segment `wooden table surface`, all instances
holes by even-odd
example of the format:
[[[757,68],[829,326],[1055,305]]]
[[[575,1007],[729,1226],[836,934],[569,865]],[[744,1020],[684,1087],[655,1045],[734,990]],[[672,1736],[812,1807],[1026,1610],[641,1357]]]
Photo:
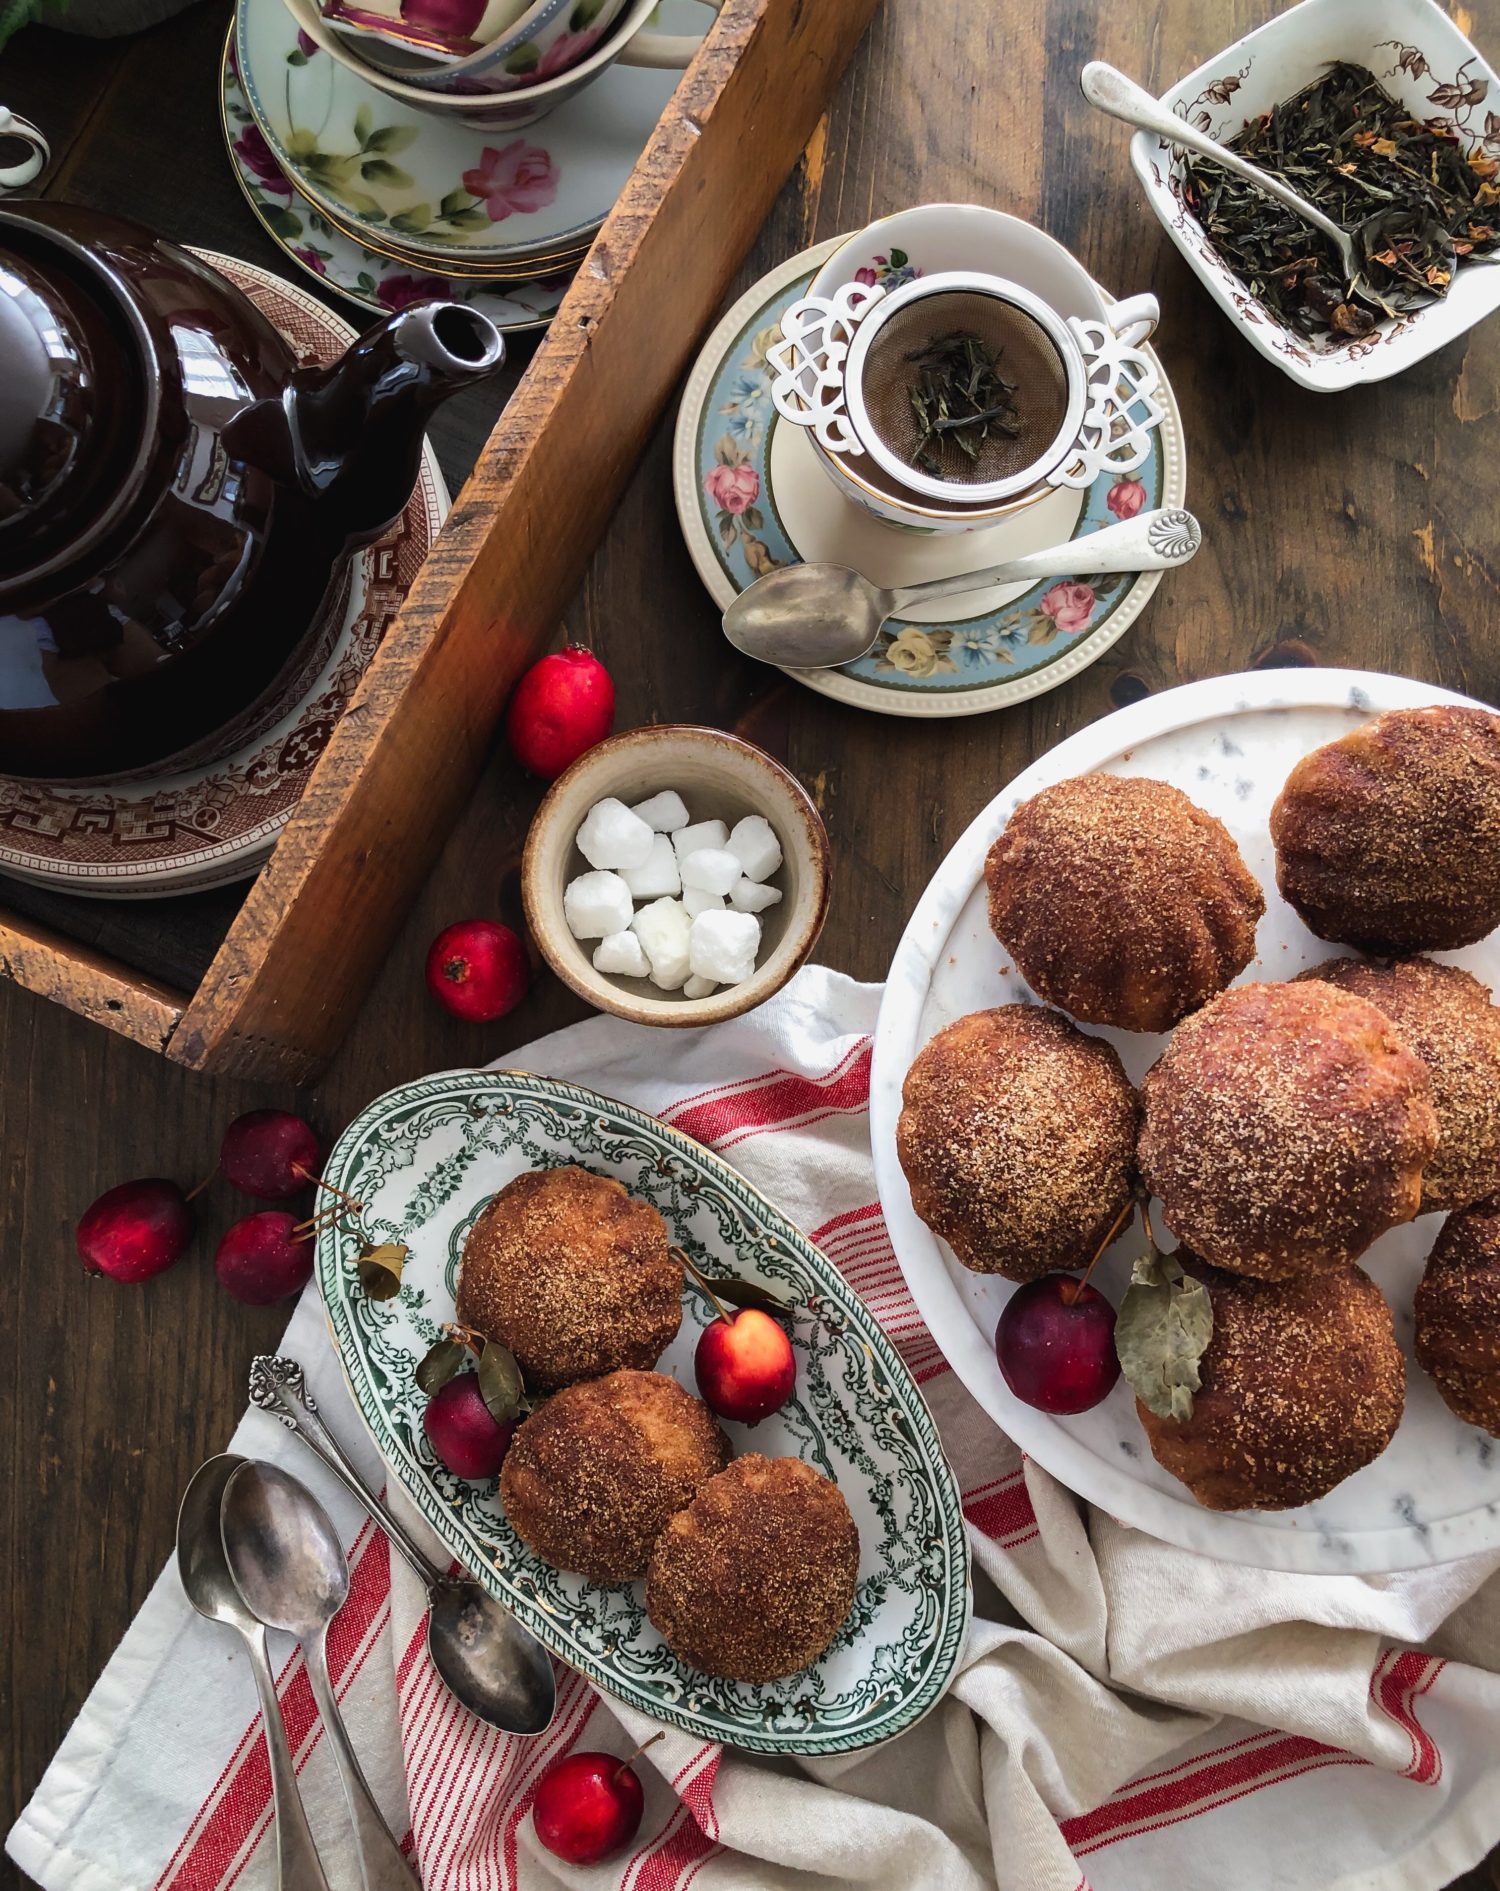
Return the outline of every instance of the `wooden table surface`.
[[[818,798],[834,845],[836,889],[820,957],[857,978],[879,980],[913,901],[952,840],[1005,781],[1060,738],[1147,691],[1250,666],[1323,663],[1402,672],[1495,701],[1500,692],[1492,449],[1500,400],[1500,322],[1492,322],[1397,380],[1330,398],[1304,394],[1240,340],[1190,275],[1141,199],[1126,163],[1127,133],[1082,105],[1075,76],[1085,58],[1108,57],[1157,89],[1278,9],[1270,0],[1168,0],[1151,10],[1079,0],[888,0],[740,277],[742,285],[806,245],[925,198],[985,201],[1041,224],[1115,293],[1155,290],[1164,310],[1158,345],[1185,415],[1191,504],[1205,524],[1204,550],[1187,569],[1168,574],[1140,622],[1090,670],[1052,693],[990,717],[930,723],[872,717],[828,702],[727,650],[673,516],[665,417],[566,622],[607,662],[618,684],[618,727],[667,718],[734,727],[788,759]],[[486,1030],[445,1019],[422,990],[421,961],[434,931],[461,916],[514,913],[519,852],[539,791],[499,753],[404,928],[347,1045],[324,1079],[302,1098],[197,1078],[26,993],[0,987],[0,1105],[3,1199],[0,1560],[10,1573],[0,1634],[0,1732],[7,1825],[27,1796],[171,1548],[177,1499],[196,1464],[223,1446],[242,1408],[247,1360],[279,1337],[286,1311],[240,1307],[215,1287],[213,1241],[243,1207],[223,1188],[206,1198],[194,1254],[145,1289],[85,1281],[72,1244],[75,1218],[103,1187],[141,1174],[205,1175],[226,1121],[256,1103],[299,1105],[331,1134],[378,1091],[431,1070],[484,1061],[583,1014],[580,1002],[545,974],[518,1013]],[[214,69],[227,17],[222,0],[206,0],[178,20],[129,41],[91,42],[27,28],[0,58],[0,96],[53,137],[52,194],[140,216],[171,236],[279,265],[233,183],[220,142]],[[450,475],[460,478],[482,442],[493,407],[478,399],[442,421],[438,443]],[[1456,16],[1492,52],[1500,43],[1500,0],[1479,0]],[[1495,1857],[1467,1883],[1500,1885]]]

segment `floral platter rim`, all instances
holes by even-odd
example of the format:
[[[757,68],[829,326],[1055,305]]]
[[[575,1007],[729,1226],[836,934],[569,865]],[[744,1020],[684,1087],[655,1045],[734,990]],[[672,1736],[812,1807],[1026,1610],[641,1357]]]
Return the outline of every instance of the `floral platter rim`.
[[[1309,1511],[1215,1511],[1199,1506],[1185,1487],[1159,1488],[1131,1472],[1130,1461],[1101,1457],[1062,1420],[1025,1405],[1011,1395],[996,1369],[993,1345],[956,1283],[963,1270],[916,1215],[897,1152],[896,1133],[905,1076],[924,1038],[930,989],[965,946],[954,938],[966,907],[982,884],[985,854],[1016,804],[1049,784],[1139,755],[1151,743],[1200,729],[1230,741],[1229,723],[1244,715],[1285,716],[1338,709],[1366,715],[1435,704],[1476,707],[1474,699],[1420,680],[1378,672],[1314,667],[1242,672],[1179,685],[1112,712],[1063,740],[1006,783],[956,840],[916,900],[891,960],[874,1035],[870,1092],[872,1152],[879,1198],[904,1279],[940,1351],[975,1401],[1018,1447],[1064,1486],[1120,1522],[1185,1550],[1244,1566],[1300,1573],[1371,1575],[1433,1567],[1500,1546],[1500,1506],[1488,1501],[1449,1515],[1355,1530],[1295,1520]],[[1414,1422],[1409,1393],[1403,1424]]]
[[[315,1268],[330,1337],[353,1400],[384,1462],[446,1547],[559,1658],[603,1690],[659,1721],[745,1751],[813,1756],[869,1750],[905,1732],[942,1700],[957,1670],[972,1616],[971,1560],[959,1489],[926,1400],[873,1314],[813,1242],[729,1164],[679,1129],[587,1087],[517,1069],[459,1069],[404,1083],[374,1100],[347,1126],[330,1153],[323,1177],[349,1194],[361,1182],[361,1154],[378,1145],[382,1132],[444,1108],[482,1120],[530,1100],[538,1113],[554,1112],[561,1125],[539,1131],[568,1160],[588,1160],[578,1118],[635,1139],[636,1152],[675,1180],[674,1160],[694,1176],[693,1197],[722,1202],[745,1241],[772,1251],[786,1279],[808,1281],[831,1301],[849,1345],[840,1362],[847,1376],[857,1360],[867,1388],[890,1405],[905,1460],[896,1459],[903,1483],[926,1482],[933,1530],[923,1568],[914,1568],[932,1627],[922,1640],[923,1669],[913,1684],[905,1668],[889,1669],[901,1685],[894,1701],[864,1710],[858,1723],[804,1731],[768,1728],[769,1708],[733,1707],[737,1686],[694,1673],[659,1651],[665,1686],[718,1698],[714,1708],[664,1697],[646,1681],[629,1679],[579,1643],[589,1619],[576,1600],[549,1603],[542,1591],[561,1577],[518,1543],[478,1529],[460,1515],[465,1499],[441,1494],[440,1478],[464,1493],[482,1491],[414,1455],[374,1381],[392,1376],[371,1361],[371,1335],[359,1333],[357,1307],[383,1321],[391,1310],[426,1302],[410,1263],[397,1299],[374,1304],[358,1292],[359,1235],[327,1227],[318,1235]],[[409,1220],[370,1223],[375,1238],[411,1239],[410,1197],[422,1194],[429,1216],[439,1216],[464,1186],[461,1173],[447,1194],[433,1199],[433,1167],[422,1168],[417,1132],[405,1161],[393,1150],[387,1176],[398,1176]],[[485,1187],[447,1235],[444,1292],[456,1269],[458,1240],[490,1193]],[[869,1421],[855,1414],[847,1391],[833,1403],[854,1430],[869,1434]],[[825,1434],[812,1416],[803,1416],[810,1444],[823,1455]],[[855,1632],[869,1644],[879,1617],[879,1603]],[[596,1617],[623,1591],[594,1589]],[[806,1686],[822,1662],[781,1684]],[[614,1172],[606,1154],[593,1150],[594,1166]],[[731,1242],[721,1233],[719,1260]],[[830,1655],[847,1643],[842,1630]]]
[[[726,609],[745,586],[732,576],[714,543],[700,480],[708,398],[741,338],[772,304],[860,233],[853,231],[807,248],[757,280],[731,305],[702,346],[683,390],[676,421],[673,450],[674,495],[679,522],[697,573],[719,609]],[[1045,694],[1091,665],[1121,638],[1141,614],[1165,574],[1161,571],[1136,574],[1124,584],[1107,618],[1059,654],[1017,676],[996,678],[983,684],[922,689],[902,680],[879,684],[847,671],[784,669],[786,675],[831,699],[884,714],[935,720],[987,713]],[[1167,375],[1157,361],[1166,413],[1151,466],[1160,469],[1160,506],[1182,506],[1186,496],[1186,450],[1180,412]],[[779,517],[766,480],[766,505],[790,546],[792,541]],[[1085,524],[1093,495],[1086,495],[1074,531]],[[1024,605],[1031,592],[998,608],[1007,612]],[[771,429],[767,430],[764,453],[769,458]],[[929,626],[913,625],[908,628],[925,634]]]
[[[381,628],[398,610],[409,583],[397,566],[424,559],[450,507],[449,495],[430,440],[426,440],[416,486],[397,527],[361,555],[337,629],[291,703],[229,751],[210,760],[100,785],[0,780],[0,873],[32,885],[58,888],[82,898],[151,899],[210,890],[251,876],[263,866],[292,814],[326,742],[313,744],[318,730],[341,714],[380,643]],[[352,324],[302,287],[244,259],[197,247],[190,252],[249,294],[285,298],[340,351],[357,337]],[[98,840],[103,819],[116,820],[122,811],[140,822],[146,835],[126,862],[69,859],[22,848],[17,837],[36,835],[42,822]],[[274,769],[275,807],[229,839],[217,837],[226,797],[246,794],[271,763],[298,748],[297,766]],[[189,850],[161,857],[166,839]]]
[[[509,207],[498,224],[466,184],[443,199],[434,218],[431,203],[411,208],[392,218],[381,212],[371,227],[390,231],[412,262],[430,264],[434,271],[470,260],[482,263],[522,262],[537,251],[548,254],[576,241],[590,243],[600,230],[626,178],[621,176],[603,207],[576,221],[545,233],[503,242],[488,239],[514,213],[534,214],[554,202],[558,193],[557,171],[549,151],[526,143],[535,126],[520,128],[504,151],[491,151],[489,141],[505,141],[509,128],[461,125],[482,155],[506,157],[515,146],[524,148],[516,164],[539,156],[546,160],[546,178],[512,178],[510,191],[501,193]],[[230,31],[240,83],[257,125],[296,192],[330,218],[362,222],[359,211],[323,190],[286,147],[263,101],[249,55],[251,7],[264,4],[270,17],[294,35],[286,63],[305,67],[321,50],[307,41],[278,0],[236,0]],[[391,159],[414,142],[419,131],[403,125],[368,127],[367,135],[360,133],[357,120],[364,107],[357,110],[355,131],[361,145],[349,162],[360,160],[362,182],[372,162],[392,171]],[[396,102],[332,61],[328,68],[388,107]],[[398,108],[444,136],[455,127],[429,115],[424,119],[418,106],[403,104]],[[657,73],[641,68],[623,68],[623,77],[675,81],[678,75]],[[640,142],[631,163],[637,160],[665,103],[664,99],[651,116],[651,126],[640,125]],[[447,243],[434,234],[435,223],[449,221],[458,235]],[[426,219],[402,229],[399,216],[415,216],[418,208],[427,212]],[[477,234],[474,242],[458,240],[471,227]],[[329,154],[320,154],[314,142],[313,156],[330,163]],[[409,189],[414,179],[395,168]],[[602,77],[606,86],[613,75],[613,68]],[[368,199],[378,213],[378,199]]]
[[[306,277],[355,306],[381,316],[402,303],[380,300],[379,290],[391,259],[361,243],[315,206],[309,213],[307,231],[313,237],[344,243],[374,266],[368,288],[351,286],[330,271],[338,252],[318,250],[309,242],[305,255],[269,212],[280,207],[264,204],[257,192],[270,187],[250,180],[231,125],[231,91],[244,98],[234,64],[234,34],[232,23],[225,39],[220,68],[220,122],[231,172],[256,221],[281,253]],[[437,270],[425,278],[410,270],[395,278],[476,306],[506,335],[532,332],[550,327],[575,272],[572,268],[502,285],[516,294],[502,294],[484,278],[451,277]],[[550,312],[535,312],[517,298],[522,292],[547,289],[548,284],[556,285],[556,302]],[[247,122],[243,130],[253,128],[266,144],[267,152],[292,195],[293,187],[246,104]]]
[[[1162,163],[1165,143],[1153,133],[1136,132],[1129,143],[1129,162],[1151,209],[1208,294],[1246,341],[1301,387],[1327,394],[1389,378],[1416,365],[1500,309],[1500,267],[1468,271],[1470,310],[1458,303],[1459,283],[1444,301],[1378,326],[1369,338],[1336,348],[1317,349],[1264,308],[1210,246],[1200,226],[1180,200],[1178,173]],[[1218,51],[1164,90],[1158,103],[1188,116],[1221,141],[1233,136],[1244,119],[1239,111],[1216,123],[1208,105],[1226,110],[1260,55],[1297,64],[1295,45],[1298,30],[1316,31],[1321,15],[1338,10],[1347,0],[1301,0],[1295,5]],[[1432,0],[1384,0],[1371,12],[1398,36],[1373,42],[1373,50],[1390,49],[1395,63],[1375,76],[1386,86],[1404,71],[1413,83],[1437,75],[1422,48],[1398,35],[1432,32],[1447,42],[1446,52],[1458,61],[1454,81],[1440,81],[1425,102],[1443,107],[1460,127],[1496,81],[1496,73],[1459,25]],[[1500,155],[1500,121],[1492,109],[1478,146]],[[1275,91],[1282,98],[1306,82],[1318,60],[1311,56],[1298,63],[1305,76]]]

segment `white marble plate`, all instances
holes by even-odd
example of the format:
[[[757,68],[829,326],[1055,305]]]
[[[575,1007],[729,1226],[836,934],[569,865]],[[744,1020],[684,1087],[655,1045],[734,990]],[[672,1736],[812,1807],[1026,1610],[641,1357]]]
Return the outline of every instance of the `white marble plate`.
[[[968,1273],[916,1217],[894,1147],[902,1081],[921,1044],[960,1015],[1032,996],[988,928],[981,871],[987,849],[1019,803],[1050,783],[1093,771],[1166,779],[1226,823],[1265,891],[1268,907],[1244,981],[1288,979],[1339,950],[1312,936],[1277,893],[1267,819],[1279,787],[1298,758],[1382,710],[1469,699],[1408,679],[1350,670],[1302,669],[1229,676],[1178,687],[1106,717],[1065,741],[1004,788],[967,829],[922,895],[895,954],[877,1028],[871,1090],[872,1137],[879,1192],[894,1246],[917,1304],[947,1358],[974,1397],[1021,1448],[1078,1494],[1124,1521],[1173,1543],[1230,1561],[1274,1568],[1330,1573],[1376,1573],[1431,1565],[1500,1546],[1500,1447],[1451,1415],[1412,1356],[1412,1295],[1442,1219],[1429,1215],[1380,1239],[1362,1260],[1392,1305],[1409,1370],[1405,1415],[1387,1452],[1315,1504],[1281,1512],[1214,1513],[1198,1507],[1185,1488],[1155,1464],[1123,1381],[1094,1411],[1066,1419],[1040,1413],[1012,1398],[995,1364],[992,1335],[1012,1285]],[[1136,1083],[1160,1053],[1166,1037],[1104,1030]],[[1124,1237],[1102,1261],[1094,1279],[1117,1305],[1141,1237]],[[1500,986],[1500,934],[1475,947],[1436,956]]]

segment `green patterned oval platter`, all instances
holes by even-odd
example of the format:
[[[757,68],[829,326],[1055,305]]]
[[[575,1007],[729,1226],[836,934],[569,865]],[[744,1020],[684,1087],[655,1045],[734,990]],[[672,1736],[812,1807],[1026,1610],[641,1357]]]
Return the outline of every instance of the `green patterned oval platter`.
[[[344,1132],[330,1158],[325,1179],[364,1207],[359,1224],[321,1232],[316,1263],[331,1330],[356,1402],[387,1465],[443,1542],[554,1654],[626,1704],[701,1738],[756,1752],[813,1755],[857,1751],[901,1734],[942,1698],[964,1646],[971,1609],[968,1550],[958,1491],[924,1400],[880,1326],[828,1259],[732,1168],[686,1136],[623,1104],[562,1081],[507,1070],[451,1072],[404,1085],[372,1103]],[[765,1687],[708,1678],[675,1659],[645,1615],[643,1583],[606,1587],[551,1568],[519,1541],[504,1519],[496,1480],[469,1483],[443,1468],[425,1438],[415,1367],[453,1316],[463,1241],[492,1194],[523,1170],[567,1163],[614,1177],[663,1215],[671,1238],[704,1273],[757,1283],[794,1308],[788,1324],[797,1358],[797,1386],[789,1405],[753,1429],[725,1425],[736,1450],[800,1457],[834,1480],[850,1505],[862,1546],[854,1609],[831,1647],[814,1667]],[[374,1301],[362,1291],[357,1266],[362,1237],[409,1248],[398,1296]],[[693,1388],[692,1350],[713,1306],[689,1278],[681,1331],[658,1365]]]

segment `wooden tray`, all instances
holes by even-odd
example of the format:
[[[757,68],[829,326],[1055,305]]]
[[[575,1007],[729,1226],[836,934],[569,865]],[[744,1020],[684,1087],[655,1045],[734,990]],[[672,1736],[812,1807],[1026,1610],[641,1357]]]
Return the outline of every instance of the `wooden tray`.
[[[312,776],[304,798],[195,990],[181,990],[24,914],[0,908],[0,974],[193,1068],[265,1079],[307,1079],[338,1047],[448,829],[472,788],[513,681],[551,637],[665,402],[815,124],[877,0],[728,0],[491,436],[424,569]]]

